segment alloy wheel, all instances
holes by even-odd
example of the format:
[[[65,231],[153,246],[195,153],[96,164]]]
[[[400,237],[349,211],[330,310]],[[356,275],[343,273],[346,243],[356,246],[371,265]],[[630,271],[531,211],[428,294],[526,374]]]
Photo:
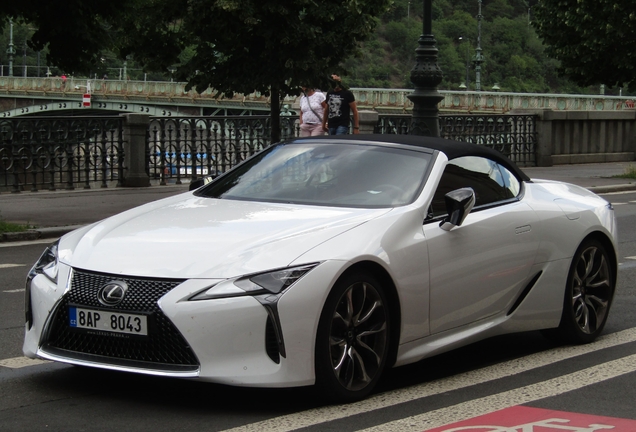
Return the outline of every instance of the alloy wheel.
[[[572,293],[571,304],[574,318],[581,331],[586,334],[593,334],[604,322],[607,314],[612,293],[612,280],[610,270],[604,252],[596,246],[589,246],[579,256],[574,271],[572,282]]]
[[[381,296],[377,289],[368,282],[356,282],[348,287],[339,300],[332,317],[329,335],[329,350],[331,359],[332,369],[338,381],[346,390],[353,391],[364,389],[381,372],[388,338],[387,329],[387,312]]]

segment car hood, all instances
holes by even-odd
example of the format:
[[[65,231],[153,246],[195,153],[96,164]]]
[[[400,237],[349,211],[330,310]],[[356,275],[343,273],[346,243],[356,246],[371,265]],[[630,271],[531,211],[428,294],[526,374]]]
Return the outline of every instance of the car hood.
[[[152,203],[130,210],[70,234],[63,238],[59,247],[60,261],[76,268],[114,274],[169,278],[227,278],[287,266],[302,254],[316,246],[356,226],[390,211],[390,209],[360,209],[308,206],[203,198],[188,193]]]

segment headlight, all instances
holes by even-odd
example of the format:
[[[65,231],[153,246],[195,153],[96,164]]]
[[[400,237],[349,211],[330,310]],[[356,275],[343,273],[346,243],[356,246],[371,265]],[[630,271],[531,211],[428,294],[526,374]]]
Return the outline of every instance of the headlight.
[[[48,246],[39,259],[31,269],[28,274],[26,282],[25,297],[25,318],[27,329],[31,328],[33,321],[31,306],[31,297],[30,292],[31,286],[31,282],[36,275],[42,274],[54,283],[57,283],[58,267],[58,241]]]
[[[230,287],[227,282],[222,282],[196,294],[189,300],[205,300],[219,298],[237,297],[247,295],[255,296],[265,294],[281,294],[311,270],[319,264],[313,263],[300,266],[266,272],[247,276],[236,279]],[[239,287],[240,291],[233,287]]]
[[[266,290],[270,293],[277,294],[281,293],[292,285],[318,264],[314,263],[298,267],[294,267],[250,276],[236,280],[234,284],[249,293]]]

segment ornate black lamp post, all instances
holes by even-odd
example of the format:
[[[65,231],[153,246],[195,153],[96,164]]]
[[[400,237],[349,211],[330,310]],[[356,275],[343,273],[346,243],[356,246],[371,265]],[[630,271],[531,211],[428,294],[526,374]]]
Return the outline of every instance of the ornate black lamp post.
[[[436,46],[436,41],[432,33],[432,0],[423,0],[423,32],[418,41],[418,47],[416,51],[416,64],[411,72],[410,79],[415,85],[415,91],[408,97],[414,104],[410,129],[410,135],[439,136],[438,104],[444,97],[437,91],[437,87],[442,80],[443,74],[437,63],[438,50]]]

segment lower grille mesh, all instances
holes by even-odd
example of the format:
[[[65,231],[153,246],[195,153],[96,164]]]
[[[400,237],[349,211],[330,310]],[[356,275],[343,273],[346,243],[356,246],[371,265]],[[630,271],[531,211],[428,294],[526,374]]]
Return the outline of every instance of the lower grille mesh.
[[[182,282],[182,280],[156,280],[141,278],[130,278],[117,275],[98,274],[75,270],[72,277],[71,288],[64,296],[56,308],[42,345],[45,351],[71,358],[125,366],[142,367],[171,371],[190,371],[198,369],[199,363],[194,353],[183,337],[172,323],[162,312],[157,303],[160,298]],[[145,337],[122,334],[105,334],[81,331],[69,327],[68,305],[73,305],[104,310],[115,310],[120,312],[148,314],[149,335]],[[123,302],[115,307],[106,307],[98,301],[97,293],[102,286],[113,280],[124,281],[129,286]]]

